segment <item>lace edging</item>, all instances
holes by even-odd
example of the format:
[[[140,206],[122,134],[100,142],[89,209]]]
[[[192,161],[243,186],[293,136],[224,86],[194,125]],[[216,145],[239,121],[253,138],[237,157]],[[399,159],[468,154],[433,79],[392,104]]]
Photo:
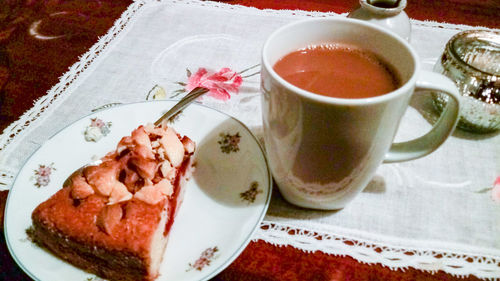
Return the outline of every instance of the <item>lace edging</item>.
[[[500,280],[500,257],[490,256],[485,256],[463,253],[451,253],[443,251],[419,249],[412,249],[386,245],[382,243],[350,238],[328,233],[320,233],[280,223],[268,221],[263,221],[260,228],[255,232],[253,240],[263,240],[273,245],[280,246],[291,246],[306,252],[311,252],[319,250],[324,253],[339,256],[349,256],[360,262],[370,264],[380,264],[393,270],[399,269],[403,270],[410,267],[427,272],[435,273],[441,270],[457,277],[464,277],[471,275],[487,280]]]
[[[8,189],[9,185],[11,184],[14,179],[14,172],[6,169],[0,169],[0,191]]]

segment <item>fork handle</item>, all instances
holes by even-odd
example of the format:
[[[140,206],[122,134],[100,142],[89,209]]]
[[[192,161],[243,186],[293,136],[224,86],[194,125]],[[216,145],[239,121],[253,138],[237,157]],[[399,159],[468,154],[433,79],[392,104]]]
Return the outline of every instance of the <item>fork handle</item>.
[[[164,120],[167,120],[185,108],[196,99],[204,94],[209,91],[207,88],[199,87],[197,87],[192,90],[176,104],[169,110],[164,114],[157,120],[155,121],[154,125],[157,126],[161,124]]]

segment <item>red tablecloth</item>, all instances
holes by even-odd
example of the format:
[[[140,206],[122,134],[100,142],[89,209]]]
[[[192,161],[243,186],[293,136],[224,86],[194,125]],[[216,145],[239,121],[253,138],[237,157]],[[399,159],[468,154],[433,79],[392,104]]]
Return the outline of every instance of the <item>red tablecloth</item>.
[[[0,7],[0,130],[3,130],[31,107],[34,101],[44,95],[65,71],[112,26],[114,22],[132,1],[130,0],[75,0],[71,1],[55,0],[27,0],[23,1],[5,0]],[[453,277],[443,272],[432,274],[413,269],[401,270],[391,270],[380,265],[369,265],[360,263],[351,258],[324,254],[320,252],[306,253],[291,247],[276,247],[261,241],[251,242],[236,261],[214,279],[227,281],[232,280],[478,280],[474,276],[463,279]],[[410,18],[460,24],[477,25],[500,29],[500,3],[496,0],[445,0],[441,1],[425,0],[408,0],[406,11]],[[357,6],[358,0],[237,0],[223,2],[261,8],[284,9],[298,9],[316,11],[348,12]],[[0,235],[0,280],[31,280],[16,265],[8,252],[3,235]],[[37,33],[46,36],[61,36],[56,40],[34,40],[30,33],[30,29],[38,20],[42,20],[36,29]],[[3,210],[8,192],[3,190],[0,194],[0,230],[3,230]]]

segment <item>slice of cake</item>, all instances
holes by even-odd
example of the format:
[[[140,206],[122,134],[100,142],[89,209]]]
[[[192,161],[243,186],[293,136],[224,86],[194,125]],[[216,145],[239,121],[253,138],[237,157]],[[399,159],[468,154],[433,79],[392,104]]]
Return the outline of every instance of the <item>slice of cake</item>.
[[[30,232],[33,240],[56,255],[74,265],[104,278],[114,280],[152,280],[158,277],[158,271],[176,213],[182,201],[185,181],[189,178],[192,166],[191,159],[195,149],[195,143],[186,136],[182,137],[169,127],[157,127],[150,124],[136,128],[130,136],[122,138],[116,149],[102,158],[101,164],[87,167],[74,173],[65,183],[62,189],[37,207],[32,214],[33,227]]]

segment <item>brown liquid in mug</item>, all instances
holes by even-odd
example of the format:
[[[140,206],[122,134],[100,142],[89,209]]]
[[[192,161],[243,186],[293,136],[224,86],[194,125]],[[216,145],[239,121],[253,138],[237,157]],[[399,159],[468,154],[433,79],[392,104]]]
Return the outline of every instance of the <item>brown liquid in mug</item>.
[[[388,93],[398,88],[400,84],[399,79],[392,67],[383,61],[370,51],[351,45],[336,43],[313,45],[307,47],[290,53],[281,58],[274,66],[274,70],[283,78],[290,83],[307,91],[326,96],[340,98],[366,98],[378,96]]]

